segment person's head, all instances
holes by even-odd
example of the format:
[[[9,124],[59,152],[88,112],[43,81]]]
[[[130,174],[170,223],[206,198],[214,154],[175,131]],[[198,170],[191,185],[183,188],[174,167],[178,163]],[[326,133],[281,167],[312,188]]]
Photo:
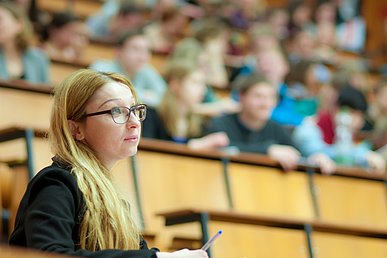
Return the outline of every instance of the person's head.
[[[184,15],[180,9],[176,7],[172,7],[167,9],[161,14],[160,21],[164,33],[166,33],[169,35],[175,35],[182,34],[184,31],[188,21],[188,17]]]
[[[202,101],[206,90],[205,77],[201,70],[190,62],[177,61],[168,64],[167,68],[164,74],[164,77],[168,84],[168,88],[159,107],[160,114],[168,131],[169,131],[171,135],[179,135],[178,121],[183,121],[188,125],[185,137],[199,136],[201,131],[201,120],[193,111],[196,105],[200,104]]]
[[[359,90],[351,86],[344,86],[339,92],[337,101],[337,105],[339,110],[344,109],[348,111],[351,116],[351,129],[353,133],[359,132],[363,127],[365,123],[365,115],[368,109],[368,104],[365,95]]]
[[[194,31],[194,37],[198,40],[205,46],[210,44],[217,43],[220,48],[222,53],[227,50],[227,46],[229,30],[228,24],[222,19],[218,17],[209,17],[211,18],[204,19],[199,23],[197,27]]]
[[[276,87],[269,82],[262,74],[253,74],[248,76],[237,79],[236,86],[235,86],[239,93],[241,108],[240,115],[247,119],[251,121],[259,121],[264,122],[270,119],[272,111],[276,105],[277,101],[277,92]]]
[[[137,29],[135,30],[127,31],[120,36],[118,40],[118,50],[117,57],[120,63],[129,75],[133,76],[150,61],[151,54],[150,51],[150,44],[143,30],[144,29]]]
[[[312,14],[312,10],[309,5],[308,5],[302,1],[294,1],[292,2],[291,2],[289,7],[290,17],[290,22],[295,26],[299,28],[301,28],[307,24],[311,22]]]
[[[276,47],[280,47],[280,43],[278,39],[269,25],[265,23],[257,23],[256,25],[252,26],[249,30],[249,35],[251,47],[251,50],[254,52],[264,51],[271,48]]]
[[[32,36],[33,31],[32,26],[27,17],[25,13],[15,3],[7,1],[0,1],[0,45],[8,44],[13,43],[19,51],[25,51],[29,47]]]
[[[192,64],[197,66],[208,76],[207,72],[209,71],[208,66],[208,58],[205,53],[203,45],[196,39],[191,37],[187,37],[177,42],[174,49],[169,58],[171,62],[192,62]]]
[[[298,32],[294,33],[292,40],[291,38],[290,47],[290,54],[294,54],[304,59],[312,58],[315,53],[316,41],[314,36],[309,31],[305,30],[299,30]]]
[[[276,36],[280,39],[284,39],[288,36],[288,32],[289,14],[286,9],[280,8],[275,8],[270,11],[269,12],[268,17],[268,21]]]
[[[75,157],[77,152],[91,156],[103,166],[109,170],[119,160],[135,154],[137,150],[137,145],[139,140],[141,127],[139,119],[135,117],[136,112],[130,112],[130,117],[120,114],[124,113],[128,115],[129,110],[123,109],[119,109],[115,110],[116,107],[124,107],[129,108],[137,103],[136,94],[131,83],[121,75],[115,74],[101,73],[90,70],[82,70],[65,79],[58,88],[56,88],[51,122],[52,136],[54,151],[62,159],[69,162],[74,160],[70,157]],[[86,115],[106,110],[112,110],[104,114],[93,116]],[[70,153],[69,150],[74,150],[76,153]],[[120,121],[123,119],[129,119],[126,121]]]
[[[135,29],[144,25],[144,20],[146,16],[144,15],[147,11],[143,5],[137,1],[129,0],[121,0],[120,3],[117,15],[112,18],[110,22],[110,35],[116,36],[125,31]]]
[[[205,78],[204,74],[200,68],[189,61],[177,60],[168,64],[165,72],[164,77],[168,84],[168,89],[175,97],[178,102],[186,107],[191,108],[198,104],[202,102],[206,89]]]
[[[327,67],[321,64],[322,63],[315,62],[311,60],[303,60],[291,65],[290,72],[285,80],[291,89],[293,86],[302,85],[305,90],[305,96],[298,96],[301,98],[307,96],[309,97],[316,96],[319,92],[321,87],[326,84],[330,83],[331,78],[331,74]]]
[[[326,22],[333,23],[333,24],[336,23],[336,7],[333,1],[325,0],[319,3],[315,10],[314,16],[316,23]]]
[[[49,40],[58,47],[62,49],[68,47],[74,48],[76,50],[81,50],[88,45],[89,39],[88,31],[86,26],[79,17],[70,12],[58,12],[54,13],[45,33],[44,40]]]
[[[283,82],[285,78],[289,71],[288,63],[281,49],[277,48],[265,49],[267,50],[260,51],[256,54],[257,66],[256,68],[258,73],[262,73],[273,85],[278,86],[278,84]]]
[[[84,218],[80,226],[80,247],[93,251],[100,249],[138,249],[139,237],[138,232],[128,211],[128,207],[116,191],[111,180],[110,168],[119,160],[136,154],[140,135],[141,126],[140,121],[144,114],[131,108],[137,103],[136,94],[131,83],[124,76],[113,73],[102,73],[87,69],[77,71],[68,77],[54,89],[54,99],[51,116],[49,137],[55,159],[71,169],[77,180],[79,187],[85,198],[86,209]]]

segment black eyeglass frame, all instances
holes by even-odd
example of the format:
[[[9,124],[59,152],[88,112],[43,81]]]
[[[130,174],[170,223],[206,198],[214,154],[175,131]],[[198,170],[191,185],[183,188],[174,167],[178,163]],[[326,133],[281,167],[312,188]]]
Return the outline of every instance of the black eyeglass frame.
[[[145,104],[137,104],[127,108],[129,107],[122,106],[114,107],[108,110],[105,110],[87,114],[83,115],[83,117],[87,117],[100,115],[105,114],[110,114],[113,120],[116,124],[124,124],[128,122],[130,118],[130,115],[137,109],[141,107],[143,107],[145,110],[145,114],[142,119],[136,116],[136,117],[140,122],[144,121],[146,117],[147,107],[147,105]],[[129,112],[127,116],[127,118],[125,122],[121,123],[116,122],[115,118],[114,120],[113,110],[117,108],[124,108],[128,110]]]

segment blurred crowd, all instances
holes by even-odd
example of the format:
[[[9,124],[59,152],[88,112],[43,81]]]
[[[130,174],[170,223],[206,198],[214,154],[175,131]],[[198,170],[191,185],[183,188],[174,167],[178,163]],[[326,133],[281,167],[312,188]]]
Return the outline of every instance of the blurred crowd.
[[[192,149],[216,149],[230,153],[251,152],[265,154],[278,161],[285,170],[293,169],[302,162],[318,166],[324,174],[334,173],[337,165],[361,167],[373,173],[385,173],[387,158],[387,60],[377,65],[364,57],[367,35],[367,25],[362,13],[362,0],[319,0],[305,1],[289,0],[286,6],[273,8],[263,0],[110,0],[104,1],[99,12],[84,18],[70,11],[51,13],[41,11],[35,0],[17,0],[13,1],[0,1],[0,78],[4,80],[22,79],[34,83],[51,83],[50,64],[53,59],[75,62],[83,60],[85,51],[92,41],[110,42],[116,53],[114,58],[93,60],[88,66],[98,71],[117,72],[127,75],[136,88],[141,102],[148,105],[147,119],[143,123],[143,136],[186,144]],[[166,60],[160,70],[152,65],[152,55],[162,55]],[[384,32],[387,39],[387,16]]]

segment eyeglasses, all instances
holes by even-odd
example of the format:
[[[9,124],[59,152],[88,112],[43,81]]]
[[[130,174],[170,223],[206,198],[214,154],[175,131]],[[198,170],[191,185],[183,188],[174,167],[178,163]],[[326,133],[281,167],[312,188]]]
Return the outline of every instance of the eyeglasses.
[[[106,110],[93,113],[85,114],[84,117],[94,116],[99,115],[106,114],[110,114],[112,117],[114,122],[118,124],[123,124],[127,123],[129,119],[131,114],[135,114],[134,115],[141,123],[146,118],[146,114],[147,106],[144,104],[139,104],[131,107],[130,108],[126,107],[114,107],[109,110]]]

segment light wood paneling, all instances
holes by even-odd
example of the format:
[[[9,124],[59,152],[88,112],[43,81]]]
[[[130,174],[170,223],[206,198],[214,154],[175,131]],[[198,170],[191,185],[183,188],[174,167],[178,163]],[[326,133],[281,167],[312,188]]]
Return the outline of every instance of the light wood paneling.
[[[214,234],[219,229],[223,230],[222,237],[218,238],[212,247],[211,251],[214,258],[233,258],[237,257],[254,258],[260,257],[271,258],[295,258],[308,258],[308,252],[303,231],[298,230],[275,228],[227,223],[211,222],[210,225],[210,235]]]
[[[386,191],[385,184],[380,181],[363,180],[336,176],[330,177],[316,175],[315,180],[320,208],[322,221],[336,222],[342,224],[364,226],[375,228],[387,228],[387,212]]]
[[[196,207],[218,209],[223,210],[227,209],[227,205],[226,192],[224,187],[221,163],[215,160],[209,160],[198,158],[187,157],[170,154],[165,154],[145,151],[141,150],[137,155],[138,161],[138,166],[140,173],[139,180],[145,223],[146,228],[156,232],[159,236],[159,246],[164,247],[169,245],[171,240],[172,235],[192,237],[200,237],[200,228],[196,225],[184,225],[171,228],[165,228],[163,218],[155,215],[157,212],[185,207]]]
[[[0,112],[0,127],[3,128],[10,126],[20,125],[28,127],[43,128],[48,128],[52,102],[52,98],[47,94],[37,94],[29,92],[9,89],[4,88],[0,87],[0,101],[1,105]]]
[[[272,215],[278,215],[297,218],[310,219],[314,217],[312,203],[309,192],[307,177],[306,173],[298,172],[291,172],[285,173],[279,169],[260,166],[232,163],[229,168],[230,174],[230,179],[232,187],[232,192],[235,210],[238,211]]]
[[[329,233],[323,233],[317,232],[313,234],[313,241],[315,245],[314,252],[316,258],[363,258],[367,257],[371,258],[383,258],[387,257],[387,244],[385,239],[380,239],[360,237],[355,236],[341,235]]]

